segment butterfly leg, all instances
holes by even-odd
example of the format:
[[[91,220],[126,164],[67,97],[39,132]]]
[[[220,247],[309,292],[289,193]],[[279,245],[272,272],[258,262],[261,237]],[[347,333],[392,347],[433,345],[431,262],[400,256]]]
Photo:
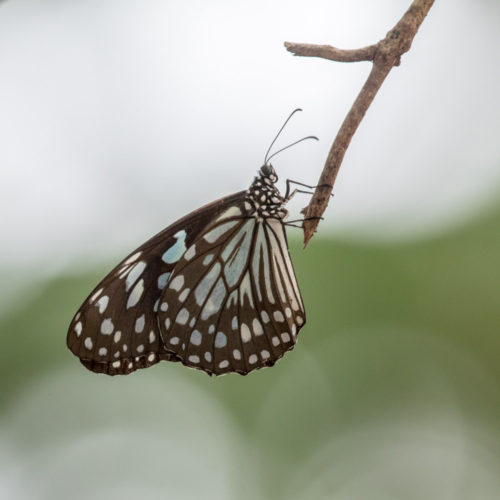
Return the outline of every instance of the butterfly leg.
[[[296,193],[314,194],[308,191],[297,189],[291,190],[291,185],[293,184],[311,189],[322,188],[331,188],[331,185],[325,184],[314,186],[309,185],[296,181],[289,179],[286,180],[286,185],[285,200],[289,201]],[[333,194],[330,195],[333,196]]]
[[[297,225],[297,223],[303,223],[304,221],[315,220],[324,220],[324,217],[320,217],[317,216],[313,217],[308,217],[306,218],[289,221],[284,222],[284,225],[297,228],[301,228],[304,226],[300,225]]]

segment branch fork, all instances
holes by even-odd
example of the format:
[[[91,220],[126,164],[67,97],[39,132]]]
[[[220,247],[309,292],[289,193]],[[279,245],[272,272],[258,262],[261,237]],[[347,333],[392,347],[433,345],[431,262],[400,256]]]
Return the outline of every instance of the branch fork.
[[[372,69],[366,81],[343,122],[332,145],[316,188],[308,206],[303,209],[304,219],[303,225],[304,233],[304,247],[310,241],[328,205],[335,181],[346,151],[355,132],[379,89],[392,68],[400,64],[402,55],[408,51],[419,28],[433,4],[435,0],[414,0],[406,12],[394,27],[387,33],[386,37],[374,44],[363,48],[349,50],[341,49],[328,45],[285,42],[286,49],[296,56],[311,57],[317,57],[338,62],[349,62],[372,61]]]

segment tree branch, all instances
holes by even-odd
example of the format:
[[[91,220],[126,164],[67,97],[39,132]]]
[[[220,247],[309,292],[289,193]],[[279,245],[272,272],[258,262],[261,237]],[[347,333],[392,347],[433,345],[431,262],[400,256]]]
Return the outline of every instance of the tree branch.
[[[303,223],[304,235],[304,245],[306,246],[316,230],[319,223],[320,218],[328,205],[335,181],[346,151],[354,134],[380,87],[392,68],[399,65],[402,54],[408,51],[419,28],[435,0],[414,0],[409,8],[397,24],[387,33],[386,37],[375,44],[370,46],[352,50],[344,50],[326,45],[319,45],[285,42],[285,47],[296,56],[317,57],[340,62],[373,61],[372,69],[366,81],[343,122],[332,145],[316,188],[308,206],[303,209],[305,219]]]

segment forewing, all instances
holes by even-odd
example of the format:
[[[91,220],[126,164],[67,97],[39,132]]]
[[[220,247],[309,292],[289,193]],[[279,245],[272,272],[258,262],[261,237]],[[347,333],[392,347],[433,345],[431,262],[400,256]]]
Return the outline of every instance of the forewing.
[[[175,267],[170,281],[162,293],[158,314],[160,330],[166,349],[186,365],[216,374],[235,372],[246,374],[255,369],[272,365],[295,345],[298,331],[305,322],[304,308],[289,255],[283,223],[278,219],[259,219],[246,216],[239,207],[231,207],[219,216],[218,220],[208,226],[188,249]]]
[[[84,302],[71,322],[67,337],[67,344],[69,348],[87,368],[93,371],[112,375],[129,373],[139,368],[151,366],[161,360],[178,360],[174,354],[164,349],[158,326],[157,316],[160,296],[170,279],[173,269],[188,247],[193,243],[204,228],[229,206],[239,202],[243,196],[243,192],[219,200],[192,213],[178,221],[155,236],[129,255],[104,278]]]

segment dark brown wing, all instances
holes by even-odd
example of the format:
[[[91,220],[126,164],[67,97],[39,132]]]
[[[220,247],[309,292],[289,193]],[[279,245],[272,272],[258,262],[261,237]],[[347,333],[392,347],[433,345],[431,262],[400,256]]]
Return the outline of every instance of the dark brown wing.
[[[298,332],[305,322],[305,312],[288,251],[284,225],[280,219],[247,217],[244,207],[231,206],[202,231],[174,268],[170,281],[162,293],[158,313],[160,330],[166,349],[187,366],[203,370],[210,374],[223,374],[231,372],[246,374],[255,369],[272,365],[295,345]]]
[[[158,326],[157,316],[160,296],[170,279],[170,274],[179,260],[207,225],[230,206],[242,204],[245,192],[240,192],[207,205],[184,217],[162,231],[142,245],[123,260],[101,281],[84,302],[71,322],[67,336],[67,344],[69,348],[87,368],[93,371],[110,375],[127,374],[139,368],[149,367],[162,359],[176,361],[176,356],[164,349]]]

